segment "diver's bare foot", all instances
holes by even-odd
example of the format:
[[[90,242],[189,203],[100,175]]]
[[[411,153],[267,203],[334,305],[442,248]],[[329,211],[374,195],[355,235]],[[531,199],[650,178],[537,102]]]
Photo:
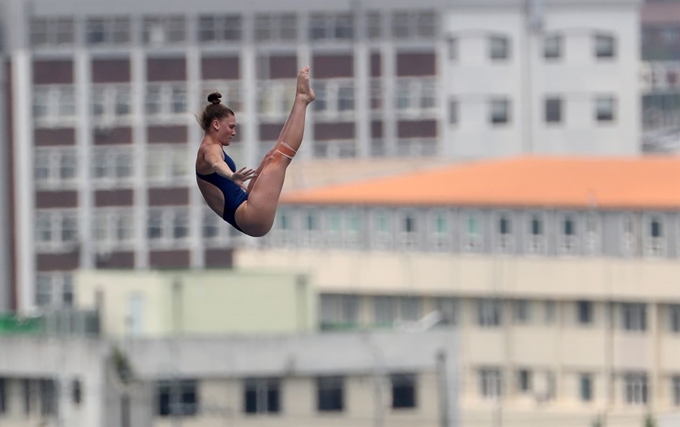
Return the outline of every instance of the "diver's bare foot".
[[[315,100],[315,94],[310,85],[309,74],[309,66],[306,66],[300,70],[297,77],[297,88],[296,99],[300,100],[308,104]]]

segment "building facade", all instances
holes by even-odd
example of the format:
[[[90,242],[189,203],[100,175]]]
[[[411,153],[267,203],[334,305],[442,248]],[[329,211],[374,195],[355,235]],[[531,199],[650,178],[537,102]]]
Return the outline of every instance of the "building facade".
[[[222,2],[164,2],[162,14],[154,2],[66,2],[3,0],[4,63],[10,96],[5,103],[13,165],[9,188],[13,236],[11,282],[23,284],[12,292],[12,306],[26,311],[41,305],[71,303],[71,271],[78,268],[197,268],[226,266],[230,247],[243,244],[204,207],[192,179],[192,153],[201,136],[191,113],[202,109],[207,93],[219,89],[239,117],[239,140],[230,151],[239,164],[255,165],[277,137],[291,103],[296,69],[310,63],[317,97],[309,112],[306,149],[300,150],[299,160],[319,158],[430,158],[454,160],[503,156],[527,152],[632,155],[638,153],[638,98],[634,90],[638,46],[638,1],[626,0],[575,3],[552,0],[527,10],[522,2],[486,1],[482,3],[430,0],[416,4],[378,1],[308,3],[298,0],[283,3],[249,2],[224,12]],[[36,297],[49,287],[50,301]]]
[[[9,427],[26,427],[35,425],[84,427],[97,426],[211,426],[238,425],[258,427],[271,426],[313,426],[333,424],[338,426],[413,425],[428,427],[456,424],[456,335],[453,329],[409,334],[381,333],[352,333],[328,335],[283,335],[261,338],[212,336],[200,338],[142,339],[121,344],[104,340],[73,339],[68,341],[19,337],[0,337],[3,352],[0,357],[0,424]]]
[[[460,330],[461,418],[473,426],[495,413],[504,425],[528,425],[555,416],[584,416],[601,417],[607,425],[637,425],[647,411],[658,417],[680,414],[680,268],[680,160],[676,158],[618,159],[613,160],[532,158],[453,167],[362,182],[288,193],[267,246],[235,251],[235,265],[242,268],[299,269],[308,273],[320,296],[319,319],[321,330],[407,326],[435,312]]]
[[[680,47],[680,3],[676,1],[652,1],[646,1],[641,10],[642,79],[642,121],[644,137],[643,150],[653,152],[678,152],[680,148]]]

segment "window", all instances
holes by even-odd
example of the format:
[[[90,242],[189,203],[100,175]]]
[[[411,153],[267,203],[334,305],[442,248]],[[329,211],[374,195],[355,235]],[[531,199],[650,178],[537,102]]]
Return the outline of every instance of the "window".
[[[599,218],[596,213],[590,212],[586,215],[585,222],[585,230],[584,241],[586,250],[588,254],[595,254],[599,253],[600,249],[599,230]]]
[[[671,382],[672,380],[672,401],[674,406],[680,406],[680,376],[673,376]]]
[[[280,380],[271,378],[265,379],[248,379],[245,381],[244,394],[244,412],[247,414],[271,414],[280,412],[281,389]]]
[[[8,381],[4,378],[0,378],[0,414],[4,414],[8,412],[7,403],[7,395]]]
[[[556,318],[557,306],[556,302],[554,301],[545,301],[544,304],[544,310],[545,320],[546,324],[551,324],[555,323]]]
[[[453,325],[457,324],[458,302],[455,298],[439,298],[436,300],[437,304],[437,310],[443,318],[443,322],[448,325]]]
[[[477,305],[477,311],[478,315],[477,317],[478,325],[482,327],[496,327],[501,325],[501,302],[497,300],[485,299],[479,299]]]
[[[339,411],[343,411],[344,407],[344,400],[343,395],[344,381],[342,377],[321,377],[317,379],[317,408],[319,412]]]
[[[42,379],[38,381],[40,400],[40,414],[43,416],[50,416],[56,414],[57,410],[57,386],[55,380],[46,379]]]
[[[377,296],[373,298],[374,324],[381,326],[391,326],[394,322],[396,317],[395,312],[395,301],[393,297],[383,296]]]
[[[578,252],[578,233],[577,222],[575,216],[568,214],[564,216],[562,223],[562,233],[560,237],[560,249],[563,254],[573,254]]]
[[[417,218],[412,214],[407,214],[403,217],[402,228],[402,232],[406,233],[407,234],[412,234],[416,232],[417,230]]]
[[[133,148],[128,146],[123,147],[114,147],[110,148],[100,147],[93,147],[92,152],[92,166],[91,175],[94,182],[99,186],[107,185],[116,186],[123,186],[128,184],[132,181],[134,164]]]
[[[377,248],[388,248],[392,249],[392,246],[394,238],[394,219],[391,211],[384,209],[379,209],[374,211],[372,221],[374,233],[372,244]]]
[[[197,382],[194,380],[183,380],[179,381],[160,381],[157,385],[158,416],[171,416],[175,415],[190,416],[194,416],[198,414],[198,399]]]
[[[41,85],[35,86],[33,100],[33,117],[37,127],[46,126],[48,127],[69,125],[74,123],[76,118],[76,107],[75,90],[73,86],[69,85]]]
[[[680,333],[680,304],[668,305],[669,320],[670,324],[669,324],[671,332]]]
[[[511,249],[512,245],[512,223],[510,217],[502,214],[498,220],[498,248],[502,251],[506,250]]]
[[[449,111],[448,109],[449,124],[453,125],[458,124],[459,118],[459,105],[458,101],[454,99],[450,99],[449,102]]]
[[[558,35],[552,35],[544,38],[544,58],[549,59],[557,59],[562,57],[562,51],[563,37]]]
[[[421,311],[421,299],[418,297],[400,297],[400,320],[405,321],[416,321],[420,319],[422,314]]]
[[[50,306],[52,302],[52,286],[53,288],[51,277],[47,275],[38,275],[36,282],[36,293],[35,297],[36,305],[40,307]]]
[[[450,248],[451,239],[450,232],[449,217],[448,212],[441,210],[433,210],[430,215],[429,237],[430,241],[430,248],[434,250],[446,250]]]
[[[605,35],[595,35],[595,54],[597,58],[611,58],[615,57],[616,53],[615,48],[615,40],[613,36]]]
[[[597,122],[610,122],[615,120],[615,101],[613,97],[609,96],[602,96],[595,99],[596,117]]]
[[[49,18],[33,18],[31,22],[31,41],[32,45],[37,47],[46,46],[73,45],[75,40],[75,25],[73,17],[51,17]]]
[[[305,215],[304,228],[307,231],[319,231],[319,221],[318,216],[316,212],[312,210],[308,210]]]
[[[622,251],[624,255],[633,255],[636,251],[636,234],[635,219],[632,214],[626,214],[621,217],[622,244]]]
[[[624,375],[624,381],[625,391],[624,389],[625,400],[627,404],[636,405],[642,405],[647,403],[648,399],[648,386],[647,375],[643,373],[631,373]]]
[[[487,398],[496,398],[500,397],[502,392],[501,373],[500,369],[490,368],[479,370],[480,392],[482,397]]]
[[[36,228],[37,246],[39,250],[49,250],[60,251],[72,249],[73,245],[77,242],[77,213],[72,211],[51,210],[38,210],[36,216]]]
[[[354,37],[354,22],[352,13],[313,13],[310,17],[310,21],[309,36],[312,41],[324,40],[352,40]]]
[[[652,238],[658,238],[662,237],[662,227],[661,222],[659,219],[655,218],[650,223],[650,234]]]
[[[166,44],[182,42],[186,41],[186,21],[184,16],[176,15],[168,15],[164,16],[145,16],[143,22],[143,34],[144,42],[148,44]]]
[[[408,409],[416,407],[416,376],[412,374],[391,375],[392,391],[392,409]]]
[[[198,38],[200,42],[211,42],[240,41],[242,38],[242,21],[240,15],[199,15],[198,32]]]
[[[90,45],[100,45],[107,44],[112,45],[130,43],[130,17],[126,16],[102,16],[100,17],[91,17],[87,19],[87,43]]]
[[[462,247],[465,252],[474,252],[480,249],[482,242],[482,235],[481,224],[477,213],[467,213],[462,216],[463,225],[462,226],[463,231],[462,236]]]
[[[399,39],[412,38],[433,38],[436,34],[437,30],[436,19],[436,15],[434,11],[427,10],[395,11],[392,16],[392,36]]]
[[[320,315],[321,327],[323,330],[334,329],[340,327],[356,327],[359,323],[359,314],[360,298],[355,295],[339,295],[325,294],[320,296]]]
[[[127,243],[130,244],[133,242],[134,230],[134,216],[130,209],[112,209],[110,210],[95,210],[93,221],[93,239],[99,245],[106,247],[118,247]]]
[[[543,252],[545,246],[543,225],[543,221],[540,215],[531,215],[530,218],[528,227],[529,229],[529,237],[527,240],[528,248],[528,252],[532,254],[539,254]]]
[[[522,369],[517,372],[517,390],[522,393],[528,393],[532,391],[532,372],[526,369]]]
[[[160,117],[185,113],[187,109],[187,89],[185,83],[167,84],[159,84],[156,83],[147,85],[147,92],[145,108],[146,115],[150,117]]]
[[[530,322],[531,318],[531,302],[527,300],[519,300],[514,302],[514,317],[516,322],[522,324],[526,324]]]
[[[509,42],[508,38],[500,36],[494,36],[489,38],[489,55],[492,60],[505,60],[509,58]]]
[[[437,82],[431,78],[398,78],[395,93],[395,105],[396,109],[406,112],[407,109],[412,113],[420,112],[424,110],[434,109],[437,105]]]
[[[176,185],[183,180],[187,180],[190,175],[190,166],[187,161],[188,155],[187,147],[183,144],[172,145],[160,144],[152,144],[147,146],[147,168],[146,172],[148,181],[155,185],[165,184],[170,185]]]
[[[577,319],[579,324],[593,324],[593,303],[589,301],[576,301],[577,315]]]
[[[346,83],[338,87],[338,101],[337,110],[342,112],[345,111],[353,111],[355,107],[354,94],[354,87],[352,83]]]
[[[624,330],[631,331],[646,331],[646,305],[643,303],[621,303],[622,323]]]
[[[75,186],[77,175],[77,158],[75,148],[60,148],[42,147],[36,149],[34,168],[34,175],[37,188],[43,188],[66,187]]]
[[[490,122],[495,125],[501,124],[505,124],[509,122],[509,114],[510,104],[507,99],[495,99],[490,101]]]
[[[377,79],[373,79],[370,84],[370,94],[371,110],[382,110],[383,106],[383,91],[382,84],[381,80]]]
[[[275,14],[256,14],[255,19],[255,40],[260,41],[269,41],[273,42],[284,41],[293,41],[297,39],[297,15],[294,13],[287,13]]]
[[[110,124],[117,121],[121,121],[131,115],[132,109],[132,104],[131,87],[128,85],[111,85],[97,84],[92,86],[91,103],[91,113],[96,123]]]
[[[188,224],[188,209],[185,207],[168,207],[166,208],[153,208],[148,210],[147,231],[147,235],[151,245],[155,247],[163,246],[164,247],[170,246],[171,247],[182,246],[187,243],[189,231]]]
[[[580,395],[581,401],[585,402],[589,402],[593,400],[593,380],[591,374],[580,374],[579,381],[580,379]]]
[[[209,94],[215,92],[216,88],[219,88],[219,92],[223,95],[221,103],[229,107],[237,114],[243,110],[242,94],[240,84],[238,81],[223,80],[212,80],[203,82],[201,94],[199,101],[199,105],[204,105]]]
[[[61,291],[62,299],[62,305],[69,307],[73,305],[73,296],[74,298],[73,287],[72,276],[69,274],[64,274],[62,277],[62,293]]]
[[[549,98],[545,100],[545,121],[548,123],[558,123],[562,122],[562,103],[561,99],[557,98]]]
[[[412,212],[407,212],[409,213],[404,213],[401,219],[401,225],[399,229],[401,236],[401,242],[402,247],[410,248],[416,245],[418,241],[418,231],[419,227],[418,222],[418,216]]]
[[[381,38],[382,34],[383,21],[382,16],[380,11],[368,11],[365,18],[366,28],[366,35],[368,39],[375,40]]]
[[[452,60],[457,60],[459,55],[459,43],[458,38],[451,36],[450,35],[447,39],[447,55],[449,60],[454,61]]]

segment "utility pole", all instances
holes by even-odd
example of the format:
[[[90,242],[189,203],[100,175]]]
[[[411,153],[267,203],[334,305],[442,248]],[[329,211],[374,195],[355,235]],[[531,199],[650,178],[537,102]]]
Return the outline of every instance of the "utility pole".
[[[447,359],[446,351],[442,349],[437,353],[436,365],[440,403],[440,427],[449,427],[449,402],[448,385],[446,365]]]

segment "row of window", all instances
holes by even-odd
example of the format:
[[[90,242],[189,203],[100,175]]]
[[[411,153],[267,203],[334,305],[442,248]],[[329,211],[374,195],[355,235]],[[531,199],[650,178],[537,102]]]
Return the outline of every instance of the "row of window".
[[[57,414],[58,402],[58,391],[56,381],[49,379],[23,379],[21,382],[22,386],[20,403],[23,405],[23,413],[27,416],[38,414],[43,417],[53,416]],[[0,416],[11,412],[10,402],[16,400],[9,397],[12,391],[9,387],[10,381],[5,378],[0,378]],[[71,390],[74,403],[80,403],[81,396],[80,383],[76,381],[72,384]]]
[[[431,10],[392,11],[390,24],[386,23],[387,16],[375,11],[366,12],[362,35],[369,39],[378,39],[384,36],[390,36],[397,39],[434,38],[437,33],[437,14]],[[135,40],[136,20],[126,15],[89,17],[84,22],[84,43],[93,46],[129,44]],[[150,45],[183,43],[195,39],[189,32],[189,17],[184,15],[158,15],[140,17],[141,31],[140,36],[143,43]],[[202,15],[197,16],[195,40],[201,43],[228,42],[239,42],[247,37],[245,31],[251,31],[244,23],[242,15],[235,13]],[[300,16],[294,13],[255,13],[252,35],[257,42],[295,42],[303,33]],[[356,17],[353,13],[313,12],[309,14],[307,37],[312,41],[335,40],[354,40],[358,34]],[[38,47],[77,44],[79,23],[74,17],[33,18],[31,22],[31,45]]]
[[[488,121],[492,126],[505,125],[512,122],[513,103],[507,97],[494,97],[488,101]],[[611,95],[597,95],[592,100],[592,116],[594,121],[598,123],[610,123],[616,120],[617,114],[617,102],[615,97]],[[560,124],[566,122],[565,113],[565,101],[562,97],[556,96],[549,96],[544,99],[543,108],[543,120],[550,125]],[[448,118],[449,124],[456,125],[464,121],[460,119],[461,112],[461,102],[454,97],[450,97],[448,107]]]
[[[556,388],[555,375],[551,372],[537,372],[527,369],[515,370],[513,382],[509,385],[519,394],[550,400],[554,398]],[[622,401],[630,405],[646,405],[649,401],[650,386],[647,373],[641,372],[628,372],[621,375],[622,381]],[[497,399],[504,395],[508,387],[504,385],[502,368],[486,367],[477,371],[479,393],[481,397],[486,398]],[[597,397],[595,393],[596,374],[588,372],[578,373],[578,399],[582,402],[586,403],[594,401]],[[680,376],[673,376],[668,383],[670,390],[671,405],[680,407]],[[544,377],[540,389],[536,387],[536,381],[542,373]]]
[[[487,37],[487,44],[488,58],[493,61],[507,61],[511,59],[512,55],[512,43],[510,38],[506,36],[492,35]],[[611,59],[616,57],[617,53],[617,44],[614,36],[606,34],[596,34],[592,35],[591,40],[593,57],[600,59]],[[554,61],[563,58],[565,54],[564,50],[565,36],[558,34],[550,34],[542,38],[543,57],[547,60]],[[449,35],[447,39],[448,53],[448,58],[453,61],[460,60],[460,50],[461,38],[454,35]]]
[[[97,186],[128,185],[133,182],[135,167],[134,148],[129,145],[113,147],[93,147],[90,163],[90,170],[88,178]],[[35,154],[34,175],[37,188],[76,186],[79,176],[78,167],[78,157],[75,147],[66,148],[37,148]],[[145,175],[149,183],[156,184],[171,182],[177,185],[180,180],[187,179],[191,176],[192,164],[186,160],[190,157],[189,149],[185,144],[179,145],[145,145],[146,158]]]
[[[175,415],[194,416],[208,412],[201,408],[201,399],[199,395],[199,382],[195,380],[171,381],[162,381],[157,384],[157,415],[162,416],[171,416]],[[282,378],[248,378],[243,381],[243,402],[242,413],[249,415],[280,414],[286,412],[282,405],[283,397]],[[325,376],[315,378],[316,394],[316,408],[319,413],[333,412],[337,413],[346,411],[346,395],[345,378],[341,376]],[[398,410],[417,408],[417,376],[413,374],[402,374],[390,374],[391,401],[390,408]]]
[[[595,255],[606,253],[628,256],[642,254],[649,256],[665,256],[670,255],[668,241],[674,241],[680,247],[680,236],[673,235],[672,229],[680,230],[680,218],[661,214],[647,213],[638,218],[632,214],[622,214],[616,223],[618,245],[604,247],[604,222],[616,220],[595,212],[562,212],[549,219],[547,213],[527,211],[522,213],[498,212],[487,215],[475,210],[462,210],[455,213],[445,209],[433,209],[425,211],[410,209],[391,210],[378,208],[366,211],[356,208],[296,208],[282,207],[278,212],[274,229],[268,239],[274,246],[320,246],[353,248],[412,249],[443,251],[457,250],[476,253],[488,250],[495,253],[523,253],[539,255],[554,253],[565,255]]]
[[[390,326],[414,322],[426,316],[425,301],[422,297],[406,296],[399,297],[387,296],[362,297],[355,295],[340,295],[326,294],[321,296],[320,307],[320,325],[322,329],[352,328],[360,326]],[[519,325],[556,324],[558,314],[556,301],[507,300],[485,298],[470,301],[475,314],[468,320],[479,327],[488,328],[502,327],[507,321]],[[645,332],[649,326],[647,305],[643,303],[617,303],[610,308],[616,314],[617,324],[622,330],[634,332]],[[592,301],[582,300],[566,304],[567,310],[565,314],[573,319],[574,324],[582,326],[591,326],[595,324],[596,309],[605,309],[595,305]],[[463,321],[462,302],[467,301],[456,298],[435,298],[435,308],[442,317],[444,324],[457,325]],[[667,304],[661,308],[667,330],[673,333],[680,333],[680,304]],[[362,314],[365,310],[369,312],[370,321],[363,319]]]
[[[134,212],[127,208],[116,209],[95,209],[91,226],[93,243],[103,250],[124,249],[131,250],[136,240]],[[147,215],[146,237],[151,247],[186,247],[191,235],[189,220],[189,208],[149,208]],[[77,212],[70,210],[38,210],[36,217],[36,245],[39,251],[59,251],[71,249],[78,241]],[[202,239],[205,244],[219,246],[230,245],[242,235],[232,230],[213,212],[205,210],[202,225]]]
[[[93,84],[89,112],[96,123],[109,123],[128,119],[134,114],[131,93],[131,84],[107,85]],[[77,115],[75,87],[70,85],[35,86],[33,106],[33,117],[38,122],[61,122],[65,119],[75,119]],[[356,89],[353,79],[333,79],[315,81],[316,101],[312,104],[315,115],[321,117],[347,113],[351,113],[349,118],[353,118],[356,107]],[[187,83],[148,83],[146,87],[144,114],[149,117],[164,117],[186,113],[188,108]],[[395,82],[395,92],[392,106],[398,111],[411,111],[433,110],[437,105],[437,84],[434,78],[397,78]],[[257,108],[258,113],[264,115],[287,115],[294,99],[295,86],[288,82],[265,81],[258,85]],[[202,83],[203,88],[200,95],[199,103],[203,105],[208,94],[217,90],[223,95],[222,101],[238,114],[244,108],[242,91],[238,83],[207,81]],[[371,83],[370,109],[381,110],[384,104],[383,85],[379,79],[374,79]]]

